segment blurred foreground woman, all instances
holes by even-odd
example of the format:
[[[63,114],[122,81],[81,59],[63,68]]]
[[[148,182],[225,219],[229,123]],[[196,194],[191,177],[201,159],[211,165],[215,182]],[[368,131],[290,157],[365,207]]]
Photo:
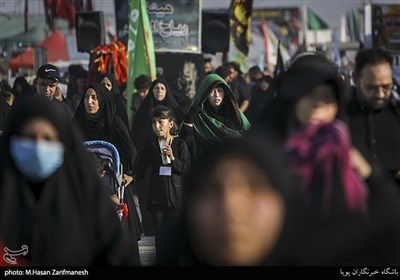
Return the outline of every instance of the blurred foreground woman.
[[[311,212],[300,187],[301,183],[300,177],[290,171],[288,163],[284,160],[276,143],[264,134],[251,132],[255,134],[220,142],[193,173],[191,187],[188,192],[185,226],[186,231],[181,243],[176,248],[178,265],[187,266],[283,266],[290,265],[294,266],[359,265],[394,265],[399,263],[399,207],[391,189],[382,184],[380,189],[370,190],[373,197],[370,201],[368,217],[354,213],[335,211],[328,217],[317,215]],[[344,198],[339,188],[335,188],[332,195]]]
[[[274,248],[284,227],[285,222],[292,213],[288,212],[287,204],[301,202],[295,196],[301,198],[300,194],[296,194],[292,179],[279,155],[267,141],[257,141],[246,138],[229,139],[216,146],[202,164],[194,171],[192,184],[188,194],[186,225],[187,243],[180,250],[178,261],[179,265],[199,265],[248,266],[261,265]]]
[[[122,228],[112,203],[102,187],[93,165],[82,144],[82,140],[72,124],[64,107],[40,97],[32,99],[20,100],[10,113],[0,146],[0,236],[6,248],[14,251],[26,249],[23,261],[17,258],[17,262],[29,265],[56,266],[119,265],[140,265],[139,260],[135,258],[133,246],[128,240]]]

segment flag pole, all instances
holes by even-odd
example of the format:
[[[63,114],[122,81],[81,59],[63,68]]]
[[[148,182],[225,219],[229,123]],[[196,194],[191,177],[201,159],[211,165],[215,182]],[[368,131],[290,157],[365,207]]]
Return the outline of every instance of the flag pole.
[[[308,10],[307,12],[308,7],[307,0],[303,0],[302,4],[302,8],[303,26],[304,40],[304,44],[306,48],[306,51],[309,51],[310,48],[307,33],[308,35]]]

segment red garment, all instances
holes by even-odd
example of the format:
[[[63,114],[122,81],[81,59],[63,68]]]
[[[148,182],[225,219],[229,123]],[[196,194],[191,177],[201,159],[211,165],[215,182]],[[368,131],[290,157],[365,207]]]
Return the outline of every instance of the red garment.
[[[124,218],[122,219],[125,220],[126,220],[128,216],[129,212],[129,211],[128,207],[126,203],[122,203],[119,207],[121,207],[117,210],[119,217],[120,217]]]
[[[54,19],[58,18],[62,18],[67,20],[69,23],[69,27],[74,29],[75,25],[75,8],[74,1],[72,0],[44,0],[45,11],[46,21],[49,26],[51,30],[54,30]]]
[[[91,54],[91,58],[88,77],[88,82],[89,84],[97,80],[97,75],[105,73],[114,73],[118,86],[122,85],[122,84],[127,82],[128,68],[128,56],[126,46],[121,42],[114,40],[111,44],[107,45],[98,46]]]

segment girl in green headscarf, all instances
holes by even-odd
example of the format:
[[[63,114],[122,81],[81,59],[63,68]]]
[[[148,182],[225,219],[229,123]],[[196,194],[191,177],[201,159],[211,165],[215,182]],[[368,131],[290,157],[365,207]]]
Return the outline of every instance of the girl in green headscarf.
[[[198,84],[198,91],[188,112],[181,128],[181,136],[187,143],[192,154],[192,159],[196,162],[206,155],[209,147],[215,143],[228,138],[239,137],[252,126],[238,107],[237,102],[231,90],[223,78],[216,74],[210,74],[203,77]]]

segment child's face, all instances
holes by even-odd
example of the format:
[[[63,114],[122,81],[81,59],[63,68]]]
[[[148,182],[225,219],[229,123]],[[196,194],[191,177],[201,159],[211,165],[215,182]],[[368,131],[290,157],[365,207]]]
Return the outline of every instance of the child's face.
[[[152,119],[152,127],[157,136],[161,138],[168,138],[166,137],[170,135],[170,129],[173,127],[174,123],[168,119],[164,119],[157,117],[156,117]]]
[[[338,110],[338,106],[335,94],[334,88],[327,84],[321,84],[316,87],[307,95],[301,98],[297,103],[295,109],[295,114],[298,121],[303,125],[323,123],[327,123],[331,122],[336,119],[336,117]]]

